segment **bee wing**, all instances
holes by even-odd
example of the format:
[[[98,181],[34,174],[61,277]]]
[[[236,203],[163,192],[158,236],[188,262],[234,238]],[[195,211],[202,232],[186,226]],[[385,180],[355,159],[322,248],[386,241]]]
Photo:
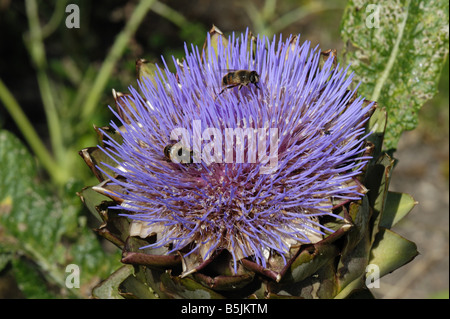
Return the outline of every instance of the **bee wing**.
[[[254,71],[255,70],[239,69],[220,69],[221,73],[222,71],[224,76],[226,74],[228,73],[241,71],[245,71],[246,73]]]
[[[234,72],[242,70],[243,69],[220,69],[220,71],[225,73]]]

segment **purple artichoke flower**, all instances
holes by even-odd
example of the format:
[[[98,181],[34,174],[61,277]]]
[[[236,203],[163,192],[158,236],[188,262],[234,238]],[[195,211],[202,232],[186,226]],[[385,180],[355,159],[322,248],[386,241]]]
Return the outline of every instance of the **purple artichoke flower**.
[[[120,130],[124,142],[106,141],[102,149],[117,165],[106,165],[114,173],[107,176],[123,191],[113,194],[121,203],[114,208],[122,210],[132,221],[132,232],[145,236],[156,233],[156,240],[148,247],[165,250],[165,255],[179,251],[184,259],[194,256],[202,262],[209,260],[225,249],[232,255],[235,274],[240,260],[249,259],[266,269],[274,255],[280,256],[286,264],[291,247],[318,242],[333,232],[321,222],[324,217],[343,218],[333,213],[333,208],[345,202],[361,199],[365,189],[356,181],[370,157],[364,156],[365,124],[372,106],[349,89],[353,77],[330,58],[321,65],[321,51],[307,42],[301,44],[298,37],[281,38],[253,37],[248,32],[240,37],[231,36],[226,42],[219,39],[213,49],[210,37],[203,53],[196,47],[185,47],[186,57],[182,62],[173,59],[177,73],[170,72],[167,62],[154,78],[139,82],[140,93],[131,86],[129,98],[121,100],[124,106],[117,115],[120,125],[110,124],[114,129]],[[184,276],[196,269],[185,265]],[[257,77],[250,80],[247,76],[251,70]],[[230,83],[243,84],[231,87]]]

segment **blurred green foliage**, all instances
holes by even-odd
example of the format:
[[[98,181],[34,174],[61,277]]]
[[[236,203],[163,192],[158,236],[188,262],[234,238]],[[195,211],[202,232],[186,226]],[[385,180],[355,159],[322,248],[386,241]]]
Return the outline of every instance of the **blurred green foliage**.
[[[340,50],[344,45],[340,39],[338,26],[346,5],[344,0],[330,2],[306,0],[265,0],[217,2],[196,0],[187,2],[146,0],[138,1],[70,1],[80,7],[81,29],[68,29],[65,25],[67,1],[0,1],[0,118],[0,297],[55,298],[85,298],[90,296],[92,287],[118,266],[120,257],[114,247],[107,246],[90,230],[100,225],[82,205],[76,194],[83,186],[97,183],[78,154],[79,149],[98,144],[92,125],[107,125],[110,120],[110,112],[106,106],[115,104],[110,90],[126,91],[128,85],[135,85],[135,60],[139,58],[161,63],[161,55],[171,64],[170,56],[181,58],[184,54],[183,42],[201,47],[206,33],[213,23],[227,33],[234,31],[243,31],[247,27],[255,33],[264,35],[300,33],[314,45],[321,43],[323,49],[336,48]],[[448,136],[448,59],[439,86],[440,93],[420,111],[419,129],[423,126],[433,140]],[[68,289],[65,285],[65,266],[70,263],[81,265],[81,289]],[[8,289],[1,289],[6,282]]]

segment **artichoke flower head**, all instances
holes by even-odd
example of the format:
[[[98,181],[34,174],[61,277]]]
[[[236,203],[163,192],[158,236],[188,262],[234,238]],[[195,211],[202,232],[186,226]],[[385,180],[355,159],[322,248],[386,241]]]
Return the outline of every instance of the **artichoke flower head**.
[[[353,227],[350,205],[357,203],[356,210],[367,204],[367,190],[361,178],[371,157],[367,141],[369,134],[366,125],[376,105],[357,96],[356,89],[351,89],[352,76],[337,63],[335,54],[312,47],[309,41],[301,43],[300,36],[278,37],[253,36],[250,31],[225,38],[215,26],[209,33],[203,49],[185,45],[185,59],[171,59],[176,72],[171,72],[165,60],[161,68],[142,60],[137,60],[138,86],[125,94],[114,92],[117,123],[111,122],[110,128],[96,128],[103,141],[95,150],[103,160],[93,161],[87,148],[82,155],[101,181],[93,190],[113,200],[104,202],[95,209],[104,213],[105,224],[98,230],[123,249],[123,263],[159,269],[159,286],[153,289],[158,295],[175,296],[176,285],[184,285],[190,280],[218,290],[231,291],[253,284],[258,276],[283,283],[283,277],[300,281],[340,254],[334,244]],[[307,254],[312,259],[319,251],[324,259],[298,278],[294,269]],[[353,247],[364,237],[359,236]],[[328,295],[336,294],[334,287]]]

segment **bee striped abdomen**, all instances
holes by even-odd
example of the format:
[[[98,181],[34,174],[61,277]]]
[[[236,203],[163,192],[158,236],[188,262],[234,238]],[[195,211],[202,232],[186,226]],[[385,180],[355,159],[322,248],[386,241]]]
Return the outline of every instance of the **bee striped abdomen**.
[[[222,84],[225,85],[229,85],[230,83],[230,79],[232,82],[232,75],[233,74],[229,73],[225,75],[222,80]]]

